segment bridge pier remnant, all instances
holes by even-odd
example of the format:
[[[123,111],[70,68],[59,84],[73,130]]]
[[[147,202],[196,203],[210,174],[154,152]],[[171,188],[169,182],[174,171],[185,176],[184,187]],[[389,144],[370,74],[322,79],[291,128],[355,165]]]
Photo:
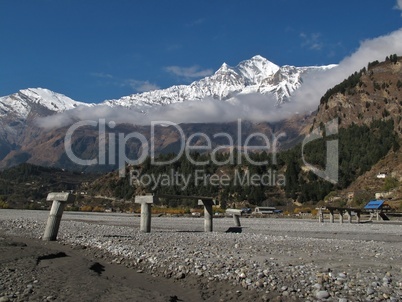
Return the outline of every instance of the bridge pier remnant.
[[[344,210],[340,209],[338,210],[339,212],[339,223],[341,223],[342,225],[343,221],[343,216]]]
[[[66,203],[71,203],[75,200],[75,196],[69,193],[61,192],[53,192],[49,193],[46,200],[49,201],[53,201],[51,209],[49,215],[44,233],[42,240],[47,241],[54,241],[56,240],[62,216],[64,209]]]
[[[356,222],[359,223],[360,223],[361,213],[362,212],[358,211],[356,213]]]
[[[233,216],[233,220],[236,227],[240,227],[241,225],[240,221],[241,211],[240,209],[227,209],[226,212],[227,214],[231,214]]]
[[[330,223],[334,223],[334,210],[332,209],[328,209],[330,213]]]
[[[211,199],[199,199],[198,201],[198,205],[203,205],[204,207],[204,231],[207,232],[212,232],[213,230],[213,205],[217,205],[216,204],[215,200]]]
[[[348,219],[348,223],[352,223],[352,210],[348,209],[346,210]]]
[[[326,208],[319,207],[321,208],[316,208],[318,211],[318,217],[319,223],[324,223],[324,214],[323,210]]]
[[[141,210],[140,227],[140,231],[146,233],[150,233],[151,231],[151,209],[152,205],[156,200],[157,202],[157,197],[156,197],[152,195],[146,195],[144,196],[135,196],[135,203],[141,204]]]
[[[343,224],[344,220],[344,219],[343,215],[346,214],[347,216],[348,222],[351,223],[353,222],[353,216],[356,215],[357,219],[357,223],[360,223],[360,219],[362,210],[357,208],[337,207],[326,207],[326,208],[330,213],[330,222],[333,223],[334,221],[334,213],[336,210],[339,214],[339,223]]]

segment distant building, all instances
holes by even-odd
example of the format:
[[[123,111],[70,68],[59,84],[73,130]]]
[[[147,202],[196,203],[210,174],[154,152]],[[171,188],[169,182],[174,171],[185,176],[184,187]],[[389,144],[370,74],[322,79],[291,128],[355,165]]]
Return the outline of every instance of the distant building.
[[[387,175],[387,173],[383,172],[379,172],[376,177],[379,179],[385,179]]]
[[[278,210],[274,207],[256,207],[253,213],[254,214],[271,214],[276,213],[274,212]]]
[[[382,199],[386,198],[391,199],[393,197],[394,193],[395,192],[377,192],[379,193],[375,193],[375,199],[379,200]]]
[[[352,201],[353,200],[355,196],[355,192],[348,192],[347,195],[347,199],[348,201]]]

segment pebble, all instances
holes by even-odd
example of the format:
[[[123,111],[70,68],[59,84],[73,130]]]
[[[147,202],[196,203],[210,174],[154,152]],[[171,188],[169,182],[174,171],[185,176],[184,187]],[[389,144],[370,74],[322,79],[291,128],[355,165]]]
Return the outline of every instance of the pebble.
[[[184,279],[185,278],[185,274],[182,272],[178,273],[175,277],[175,279],[179,280],[180,279]]]
[[[330,296],[328,292],[326,291],[318,291],[315,296],[318,299],[325,299],[329,297]]]
[[[375,293],[374,289],[372,287],[368,287],[366,291],[367,296],[368,295],[371,295]]]

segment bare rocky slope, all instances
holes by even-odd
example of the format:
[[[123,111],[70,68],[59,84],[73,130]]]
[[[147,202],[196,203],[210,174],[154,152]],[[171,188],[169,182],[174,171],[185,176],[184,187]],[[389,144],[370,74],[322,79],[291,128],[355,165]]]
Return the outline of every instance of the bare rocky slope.
[[[396,130],[401,137],[402,131],[402,59],[400,56],[396,62],[386,61],[372,65],[351,76],[346,83],[338,85],[322,98],[311,128],[315,128],[321,123],[325,123],[337,117],[340,127],[347,127],[353,124],[361,125],[365,124],[370,125],[373,120],[394,119],[395,132]]]
[[[394,130],[401,139],[402,137],[402,57],[396,57],[392,60],[388,59],[382,62],[372,62],[365,68],[351,76],[348,80],[329,91],[322,99],[316,114],[312,118],[312,125],[306,127],[303,131],[304,133],[321,126],[333,119],[338,119],[340,128],[346,128],[352,125],[370,125],[373,121],[382,120],[393,120]],[[374,199],[378,192],[377,197],[384,198],[396,208],[400,207],[402,196],[400,185],[402,178],[402,157],[400,147],[396,150],[391,150],[388,155],[376,164],[368,171],[359,177],[347,188],[337,193],[343,200],[347,200],[349,204],[356,204],[368,198]],[[386,178],[377,178],[380,173]],[[371,148],[379,148],[375,145]]]

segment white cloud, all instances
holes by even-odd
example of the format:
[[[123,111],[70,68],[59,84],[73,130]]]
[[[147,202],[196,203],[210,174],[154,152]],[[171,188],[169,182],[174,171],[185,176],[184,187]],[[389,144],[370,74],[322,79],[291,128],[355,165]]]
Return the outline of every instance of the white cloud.
[[[301,45],[302,47],[306,47],[312,50],[320,50],[323,48],[323,44],[320,40],[321,34],[319,33],[315,33],[307,34],[302,32],[302,33],[299,34],[299,36],[302,40],[302,44]]]
[[[166,71],[177,76],[182,77],[186,79],[199,78],[208,76],[214,73],[212,69],[201,69],[201,67],[197,65],[195,65],[190,67],[171,66],[165,67]]]
[[[94,77],[103,78],[111,79],[114,77],[110,74],[101,72],[93,72],[89,74]]]
[[[183,47],[182,44],[169,44],[166,46],[166,50],[169,51],[175,51],[182,48]]]
[[[192,27],[192,26],[196,26],[200,25],[204,23],[206,19],[204,18],[200,18],[198,19],[197,19],[193,21],[188,24],[187,25],[187,26]]]
[[[129,86],[135,90],[137,92],[141,92],[139,93],[156,90],[160,89],[160,87],[158,85],[151,83],[148,81],[143,81],[131,79],[129,79],[124,81],[123,86]]]
[[[397,0],[396,2],[396,6],[395,4],[394,9],[401,10],[402,12],[402,0]]]
[[[313,73],[311,76],[304,79],[304,83],[299,90],[298,89],[291,99],[300,104],[305,104],[309,110],[316,110],[320,99],[325,93],[329,89],[338,84],[355,72],[360,70],[370,62],[377,60],[382,61],[388,56],[395,53],[402,56],[402,28],[389,34],[361,42],[360,47],[351,55],[343,59],[336,68],[330,69],[325,72],[325,74],[320,74],[317,78]]]
[[[112,84],[118,86],[128,86],[130,87],[137,92],[141,93],[144,92],[160,89],[158,85],[151,83],[148,81],[144,81],[132,79],[119,79],[110,74],[101,72],[94,72],[90,73],[91,76],[103,79],[114,79],[108,84]]]
[[[266,96],[258,94],[250,94],[241,96],[229,102],[224,102],[210,98],[205,99],[201,101],[190,101],[163,106],[156,106],[149,109],[146,114],[134,109],[129,109],[125,107],[112,107],[101,105],[90,107],[81,107],[59,114],[42,118],[38,120],[39,125],[45,128],[51,128],[67,126],[81,120],[95,120],[104,119],[118,123],[127,123],[137,125],[148,125],[153,121],[167,121],[177,123],[199,123],[228,122],[235,121],[239,118],[247,120],[260,121],[265,121],[269,120],[276,121],[288,116],[290,104],[285,106],[279,110],[275,106],[276,99],[271,96]]]

